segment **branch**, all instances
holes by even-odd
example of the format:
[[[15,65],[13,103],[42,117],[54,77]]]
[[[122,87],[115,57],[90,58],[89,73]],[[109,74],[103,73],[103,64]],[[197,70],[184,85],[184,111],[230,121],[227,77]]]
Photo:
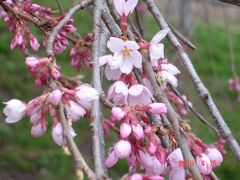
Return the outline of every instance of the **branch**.
[[[240,6],[240,0],[219,0],[217,1],[223,2],[229,4]]]
[[[95,170],[96,175],[97,179],[106,179],[107,177],[105,163],[104,146],[104,139],[102,121],[102,117],[99,98],[98,100],[93,101],[91,111],[91,124],[90,126],[92,131],[93,147],[93,155]],[[99,61],[99,53],[100,45],[99,47],[100,33],[100,27],[102,12],[102,1],[98,0],[95,0],[93,4],[93,31],[94,39],[92,45],[92,57],[93,67],[92,65],[93,73],[92,79],[93,81],[93,86],[98,92],[102,92]]]
[[[63,19],[59,22],[57,26],[55,26],[48,38],[48,40],[46,46],[46,52],[48,56],[54,56],[53,49],[53,45],[55,38],[58,33],[59,30],[71,19],[72,15],[78,11],[79,10],[84,8],[85,7],[90,5],[91,3],[92,5],[92,0],[86,0],[82,1],[78,4],[69,10],[68,12]]]
[[[197,92],[201,99],[206,105],[216,124],[219,130],[221,135],[227,142],[231,148],[238,162],[240,163],[240,148],[236,140],[233,136],[231,131],[225,122],[215,104],[209,92],[202,82],[192,64],[190,59],[187,54],[178,40],[172,32],[173,31],[169,31],[168,36],[168,38],[172,45],[175,49],[178,54],[183,66],[184,66],[188,73],[197,91]],[[148,7],[158,24],[162,29],[169,28],[168,24],[166,22],[162,16],[154,1],[155,0],[144,0]]]
[[[218,135],[219,135],[219,133],[218,129],[217,129],[202,116],[194,107],[189,105],[187,101],[186,103],[186,101],[181,95],[178,90],[171,85],[169,85],[172,90],[183,102],[186,107],[187,105],[187,109],[188,107],[193,113],[195,115],[199,118],[199,120],[210,128]]]
[[[143,62],[144,67],[153,87],[154,93],[154,95],[158,102],[162,102],[165,104],[166,104],[168,110],[167,114],[169,121],[170,121],[173,128],[174,132],[176,136],[177,141],[181,150],[183,154],[184,160],[189,161],[195,161],[187,144],[185,140],[185,138],[183,134],[180,130],[179,122],[180,118],[178,114],[175,111],[166,97],[165,97],[156,80],[154,72],[150,63],[145,60]],[[192,166],[194,167],[188,167],[194,179],[200,180],[203,178],[202,177],[196,165]]]
[[[94,180],[96,179],[94,174],[92,170],[89,167],[85,161],[76,144],[70,132],[69,125],[68,125],[64,110],[65,109],[63,104],[61,103],[60,102],[58,109],[59,107],[59,118],[60,118],[63,129],[63,133],[65,138],[66,138],[68,146],[71,151],[73,155],[75,160],[75,164],[76,172],[78,173],[83,170],[87,175],[89,179]]]

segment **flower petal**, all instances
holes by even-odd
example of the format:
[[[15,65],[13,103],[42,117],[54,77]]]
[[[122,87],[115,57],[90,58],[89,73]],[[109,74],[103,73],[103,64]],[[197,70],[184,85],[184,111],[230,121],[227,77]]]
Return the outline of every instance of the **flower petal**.
[[[132,71],[133,65],[133,61],[132,63],[131,58],[127,57],[126,56],[123,60],[123,62],[120,67],[121,72],[127,74],[128,74]]]
[[[155,35],[151,41],[150,44],[157,44],[158,43],[166,36],[170,29],[168,28],[160,31],[156,34]]]
[[[107,63],[112,60],[112,55],[104,55],[106,56],[101,56],[99,59],[99,65],[101,66]]]
[[[135,50],[135,51],[139,49],[139,45],[134,41],[125,41],[125,44],[128,49],[130,49]]]
[[[160,43],[156,44],[150,45],[149,52],[150,50],[150,55],[151,59],[157,59],[164,58],[164,45]]]
[[[118,14],[122,16],[124,11],[125,4],[126,4],[125,0],[114,0],[113,2],[116,10],[118,13]]]
[[[119,52],[123,49],[125,44],[123,40],[119,38],[114,37],[110,37],[110,39],[107,43],[107,47],[111,50],[110,51],[114,53]]]
[[[138,2],[138,0],[127,0],[127,2],[125,4],[124,8],[124,12],[125,16],[127,16],[131,14],[136,6]]]
[[[106,65],[105,69],[105,73],[106,77],[109,81],[114,80],[114,81],[119,79],[121,76],[121,71],[118,69],[113,69],[108,65]]]
[[[161,64],[162,69],[163,69],[168,72],[174,75],[181,73],[180,72],[178,68],[172,64],[168,63],[169,64]]]

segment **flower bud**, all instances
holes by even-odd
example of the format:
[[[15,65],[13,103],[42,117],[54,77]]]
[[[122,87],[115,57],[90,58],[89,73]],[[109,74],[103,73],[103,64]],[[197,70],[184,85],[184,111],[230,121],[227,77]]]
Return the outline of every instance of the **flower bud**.
[[[205,175],[209,175],[210,174],[212,169],[211,162],[207,155],[202,153],[201,156],[197,156],[196,160],[196,164],[198,168],[201,173],[201,174]]]
[[[156,153],[157,147],[155,143],[153,142],[149,142],[148,147],[148,151],[150,155],[152,155]]]
[[[113,107],[111,111],[112,115],[118,120],[119,120],[123,119],[126,114],[121,108],[117,107]]]
[[[58,89],[57,89],[53,91],[49,94],[49,101],[54,105],[58,105],[62,97],[62,92]]]
[[[212,163],[213,161],[212,165],[216,166],[220,166],[221,162],[222,164],[223,158],[223,157],[221,153],[215,148],[208,148],[207,151],[207,155],[209,158]]]
[[[38,66],[39,64],[39,60],[35,57],[27,57],[25,61],[25,63],[29,68],[33,68]]]
[[[126,123],[122,123],[120,127],[120,134],[122,138],[126,138],[130,135],[131,131],[131,126],[130,125]]]
[[[110,168],[116,164],[118,160],[118,157],[116,155],[114,149],[108,156],[106,160],[105,164],[107,168]]]
[[[39,137],[45,134],[47,130],[47,128],[46,124],[43,124],[39,123],[34,125],[33,125],[31,129],[31,133],[33,137]]]
[[[163,103],[153,103],[148,105],[149,109],[149,112],[155,114],[166,114],[167,112],[167,108],[165,104]]]
[[[178,148],[176,149],[169,154],[168,159],[170,164],[172,168],[180,168],[181,166],[180,167],[180,162],[183,161],[183,156],[180,148]]]
[[[144,132],[142,126],[138,124],[130,126],[132,127],[132,129],[133,133],[137,140],[139,140],[143,138],[144,136]]]
[[[130,155],[131,151],[131,145],[129,141],[123,140],[121,140],[116,143],[114,148],[116,156],[121,159],[126,158]]]

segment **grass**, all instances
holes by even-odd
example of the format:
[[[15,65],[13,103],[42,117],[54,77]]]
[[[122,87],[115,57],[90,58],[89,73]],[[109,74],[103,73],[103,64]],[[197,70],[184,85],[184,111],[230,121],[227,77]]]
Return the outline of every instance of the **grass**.
[[[72,158],[64,155],[59,147],[52,142],[51,135],[51,122],[49,119],[49,127],[46,135],[39,138],[32,138],[30,134],[31,127],[27,117],[14,125],[5,125],[3,116],[0,125],[0,176],[3,171],[10,172],[15,171],[33,174],[34,179],[63,179],[67,178],[74,179]],[[236,93],[228,91],[227,84],[227,80],[231,77],[229,52],[227,42],[227,36],[223,27],[214,25],[208,28],[205,24],[198,24],[191,39],[198,49],[189,53],[195,67],[203,81],[210,91],[219,109],[238,141],[240,140],[239,122],[240,111],[240,107],[236,100]],[[1,36],[0,41],[6,43],[0,43],[0,101],[6,101],[11,98],[16,98],[28,101],[38,95],[42,90],[33,86],[34,79],[28,75],[28,71],[24,64],[24,57],[19,50],[10,51],[9,46],[12,36],[7,30],[6,24],[1,22],[0,27]],[[84,119],[74,124],[78,135],[76,141],[84,155],[88,156],[87,162],[91,162],[90,149],[89,125],[88,120]],[[189,99],[193,102],[196,108],[208,119],[212,122],[211,118],[208,114],[206,109],[199,100],[192,85],[184,70],[181,70],[180,80],[180,91],[188,95]],[[228,152],[221,167],[216,168],[216,174],[222,179],[228,179],[230,176],[232,180],[238,180],[240,175],[236,161],[228,147],[226,146]],[[207,143],[211,143],[218,140],[217,136],[208,129],[193,116],[185,117],[190,120],[193,132]],[[91,21],[90,16],[86,13],[81,12],[76,15],[75,18],[79,30],[83,35],[88,33],[91,28]],[[69,51],[66,51],[57,57],[62,67],[64,73],[70,75],[75,75],[76,73],[69,65]],[[233,43],[235,52],[236,66],[240,68],[240,53],[236,50],[240,50],[240,36],[237,32],[233,32]],[[146,38],[148,41],[159,30],[151,17],[146,22],[147,31]],[[125,161],[120,161],[115,167],[110,170],[110,174],[114,176],[127,172],[127,167]],[[109,147],[116,138],[116,135],[108,136],[106,147]],[[84,70],[85,78],[86,83],[90,81],[90,77],[86,70]],[[39,36],[39,31],[33,28],[35,34]],[[174,57],[170,50],[167,57]],[[56,7],[53,0],[51,6]],[[170,58],[168,59],[171,61],[177,61]],[[72,5],[68,4],[66,9]],[[175,63],[180,67],[178,61]],[[0,107],[2,110],[3,106],[1,103]],[[166,46],[169,46],[165,39]],[[41,2],[48,4],[50,2]],[[41,51],[42,56],[45,53]]]

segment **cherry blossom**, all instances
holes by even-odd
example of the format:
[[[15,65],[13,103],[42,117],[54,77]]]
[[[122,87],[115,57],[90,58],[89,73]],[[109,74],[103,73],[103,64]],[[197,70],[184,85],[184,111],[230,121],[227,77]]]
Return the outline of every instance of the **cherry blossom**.
[[[199,170],[203,175],[207,175],[211,173],[212,168],[210,159],[209,158],[206,154],[202,153],[201,156],[197,156],[196,159],[196,164],[199,169]]]
[[[8,117],[4,120],[8,123],[14,123],[22,119],[23,117],[26,113],[26,104],[23,102],[17,99],[13,99],[7,102],[5,102],[3,103],[7,106],[3,109],[3,113]]]
[[[165,29],[160,31],[153,37],[154,38],[150,41],[149,50],[149,51],[151,62],[153,66],[157,66],[158,65],[158,61],[159,59],[163,59],[164,57],[164,45],[159,42],[166,36],[169,31],[169,29]]]
[[[107,55],[99,59],[100,61],[100,65],[103,65],[107,63],[110,67],[110,69],[120,69],[121,72],[127,74],[128,74],[132,71],[133,67],[140,68],[142,68],[142,56],[138,50],[139,50],[139,46],[135,41],[131,41],[127,40],[125,41],[119,38],[114,37],[110,37],[110,39],[107,43],[107,46],[113,54],[112,56]]]
[[[207,153],[206,153],[209,158],[213,165],[220,166],[223,160],[223,157],[221,153],[215,148],[208,148],[207,151]]]

